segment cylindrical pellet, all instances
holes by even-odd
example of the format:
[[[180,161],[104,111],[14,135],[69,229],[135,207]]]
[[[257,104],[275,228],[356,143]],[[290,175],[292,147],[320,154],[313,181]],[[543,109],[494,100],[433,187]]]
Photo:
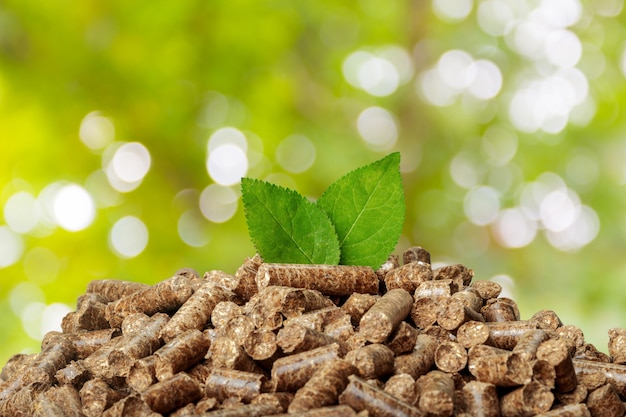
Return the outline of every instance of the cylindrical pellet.
[[[539,329],[533,329],[531,330],[527,330],[519,339],[512,351],[524,359],[528,361],[534,360],[536,357],[537,349],[541,343],[549,339],[549,335],[546,331]]]
[[[560,392],[568,392],[574,389],[578,383],[575,370],[566,344],[560,339],[551,339],[545,341],[539,345],[536,355],[538,360],[544,360],[554,366],[556,379],[555,378],[556,389]]]
[[[415,380],[411,375],[404,373],[391,376],[386,382],[384,387],[384,391],[410,404],[416,403],[417,395]]]
[[[371,308],[376,302],[380,297],[376,295],[356,293],[352,293],[348,298],[342,305],[340,308],[350,315],[352,323],[355,325],[357,325],[365,312]]]
[[[487,322],[486,324],[489,329],[489,344],[502,349],[512,350],[526,331],[536,329],[536,323],[529,321],[510,321],[508,322]]]
[[[274,385],[274,391],[280,392],[285,391],[295,391],[301,387],[308,381],[315,371],[319,368],[326,362],[330,360],[342,357],[340,345],[335,344],[331,344],[307,351],[277,359],[273,364],[271,371],[271,380]]]
[[[158,380],[162,381],[171,377],[178,372],[189,369],[203,358],[209,349],[210,342],[201,331],[195,329],[186,331],[160,348],[154,353],[155,361],[155,375]]]
[[[404,251],[402,255],[403,260],[403,264],[407,264],[413,262],[421,262],[431,264],[431,256],[429,252],[425,249],[419,246],[412,246]]]
[[[437,342],[432,336],[420,334],[417,339],[414,350],[410,353],[395,357],[394,362],[394,374],[406,373],[410,375],[415,379],[429,371],[434,363],[434,358]]]
[[[501,413],[502,417],[529,417],[550,410],[554,400],[554,396],[548,388],[537,382],[533,381],[506,394],[501,399]]]
[[[587,405],[592,416],[595,417],[620,417],[624,415],[625,411],[624,405],[614,387],[610,384],[606,384],[589,393],[587,400]]]
[[[433,273],[430,264],[419,262],[411,262],[393,270],[387,273],[384,279],[385,285],[388,290],[396,289],[400,288],[405,290],[411,294],[413,294],[420,284],[433,279]]]
[[[608,351],[610,356],[612,357],[613,363],[622,364],[626,364],[626,329],[612,328],[608,330],[609,341],[608,344]]]
[[[468,368],[471,374],[475,376],[478,381],[491,383],[500,387],[511,387],[525,384],[531,381],[532,373],[532,364],[507,351],[500,353],[485,353],[477,354],[478,348],[482,348],[485,345],[478,345],[469,350]]]
[[[433,279],[437,280],[444,279],[454,279],[461,278],[464,285],[469,285],[474,275],[474,271],[461,264],[453,264],[451,265],[447,265],[440,267],[433,271],[434,277]]]
[[[356,374],[359,370],[347,361],[340,359],[336,359],[328,362],[314,373],[304,386],[299,389],[288,408],[290,413],[299,413],[314,408],[335,404],[340,394],[345,388],[348,383],[348,376]]]
[[[536,417],[591,417],[590,412],[586,404],[570,404],[557,408],[553,409],[544,413],[537,414]]]
[[[104,381],[98,378],[94,378],[86,382],[79,391],[81,401],[83,405],[83,412],[89,417],[100,416],[104,410],[108,408],[114,403],[126,396],[126,393],[112,388]]]
[[[437,297],[422,297],[415,299],[410,312],[411,317],[416,326],[421,329],[424,329],[436,323],[444,304],[445,299],[449,297],[443,296]]]
[[[529,320],[536,323],[537,327],[543,330],[555,330],[562,325],[561,320],[555,312],[551,310],[540,310],[532,316]]]
[[[387,346],[380,344],[370,344],[347,353],[345,359],[357,368],[361,377],[367,379],[375,378],[392,373],[394,369],[394,354]]]
[[[486,300],[498,297],[502,291],[502,287],[497,283],[493,281],[480,280],[478,281],[473,281],[470,286],[477,291],[483,300]]]
[[[339,403],[347,405],[358,411],[367,410],[371,416],[378,417],[423,417],[423,413],[418,408],[414,407],[367,382],[353,375],[349,377],[349,384],[339,397]]]
[[[265,378],[263,374],[254,373],[222,368],[214,368],[205,381],[205,388],[204,392],[206,396],[217,398],[220,402],[226,399],[235,399],[244,403],[249,403],[261,393],[261,389],[265,382]]]
[[[458,342],[447,341],[438,345],[435,351],[435,364],[439,370],[449,373],[453,373],[461,371],[467,364],[468,357],[466,349]]]
[[[405,321],[402,321],[388,340],[387,346],[393,351],[396,356],[410,352],[414,349],[419,333],[419,331]]]
[[[387,339],[399,324],[403,320],[409,315],[413,304],[413,298],[406,290],[400,289],[393,289],[384,294],[362,317],[360,323],[360,333],[369,341],[373,343],[380,343]]]
[[[321,332],[296,324],[289,326],[285,326],[278,332],[276,340],[277,345],[280,346],[285,353],[296,353],[313,349],[322,346],[338,342],[338,340]]]
[[[173,377],[167,380],[159,382],[151,386],[142,393],[141,397],[152,410],[158,413],[165,414],[177,409],[191,402],[194,402],[201,398],[202,394],[198,383],[185,372],[180,372]]]
[[[464,411],[471,416],[492,417],[500,417],[500,407],[498,395],[495,385],[488,383],[477,381],[471,381],[464,385],[461,391],[463,407]]]
[[[450,374],[436,370],[430,372],[423,376],[417,381],[418,391],[418,405],[420,410],[426,414],[439,417],[448,417],[452,416],[454,409],[454,382]]]
[[[451,297],[445,300],[444,299],[444,304],[437,319],[438,324],[443,328],[450,331],[453,331],[457,329],[463,324],[468,321],[484,321],[483,317],[477,312],[468,307],[460,301]]]
[[[512,300],[508,298],[494,298],[486,301],[484,306],[482,307],[481,312],[486,322],[491,322],[516,321],[520,319],[520,313],[517,304]]]
[[[378,278],[372,268],[363,266],[329,265],[271,264],[263,263],[259,268],[256,277],[256,281],[259,291],[271,285],[285,286],[297,288],[306,288],[316,290],[326,295],[346,296],[356,292],[374,294],[378,294]]]

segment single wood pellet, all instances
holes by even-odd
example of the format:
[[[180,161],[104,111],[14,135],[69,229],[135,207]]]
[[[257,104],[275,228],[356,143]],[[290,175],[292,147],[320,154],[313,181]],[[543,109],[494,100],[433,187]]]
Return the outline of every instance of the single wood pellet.
[[[514,300],[498,296],[502,289],[496,282],[473,280],[474,271],[457,263],[432,270],[428,251],[413,246],[400,257],[392,256],[376,272],[369,267],[265,264],[258,255],[247,259],[234,275],[214,269],[201,276],[193,269],[182,268],[172,277],[152,286],[128,281],[93,280],[61,323],[61,331],[45,334],[39,354],[17,354],[9,360],[0,373],[0,417],[42,416],[101,417],[194,417],[296,415],[312,417],[349,416],[516,417],[520,416],[585,417],[623,416],[626,412],[626,329],[609,329],[608,355],[585,342],[583,332],[573,325],[563,324],[555,312],[546,308],[524,320]]]

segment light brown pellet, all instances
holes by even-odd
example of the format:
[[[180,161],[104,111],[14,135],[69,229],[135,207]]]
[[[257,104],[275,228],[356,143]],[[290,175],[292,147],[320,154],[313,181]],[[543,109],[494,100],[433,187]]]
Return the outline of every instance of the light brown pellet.
[[[256,277],[256,281],[259,291],[269,286],[274,285],[311,289],[319,291],[323,294],[333,296],[346,296],[356,292],[374,294],[378,294],[378,278],[375,273],[370,267],[337,265],[311,265],[289,264],[263,264],[259,267]]]
[[[468,307],[460,301],[451,297],[444,300],[442,308],[437,319],[438,324],[443,328],[450,331],[456,330],[463,324],[468,321],[482,321],[484,320],[481,314]]]
[[[476,290],[483,300],[487,300],[489,299],[496,298],[501,294],[502,288],[498,283],[491,281],[480,280],[478,281],[474,281],[471,283],[471,287]]]
[[[608,344],[608,350],[609,354],[612,358],[613,363],[624,364],[626,363],[626,330],[618,328],[612,328],[608,330],[609,341]]]
[[[94,378],[85,383],[80,390],[80,399],[83,405],[82,410],[86,416],[91,417],[100,416],[104,410],[127,395],[125,392],[111,388],[106,382],[98,378]]]
[[[256,277],[259,266],[262,264],[262,259],[257,253],[251,258],[246,258],[241,266],[237,270],[235,274],[236,280],[236,287],[233,289],[234,293],[241,297],[245,300],[249,300],[252,296],[258,292],[258,289],[256,281]]]
[[[127,384],[137,392],[142,392],[154,383],[157,382],[155,367],[156,359],[154,355],[150,355],[135,361],[131,366],[127,378]]]
[[[444,372],[451,373],[459,372],[466,367],[468,358],[467,351],[459,342],[446,341],[438,345],[435,351],[435,363],[438,369]]]
[[[410,375],[415,379],[424,374],[433,366],[435,352],[437,345],[436,339],[428,335],[420,334],[417,338],[414,350],[410,353],[394,357],[394,373],[397,374],[406,373]]]
[[[353,417],[360,416],[350,407],[346,405],[336,405],[330,406],[317,408],[298,413],[297,415],[300,417]],[[277,414],[272,417],[293,417],[295,414],[288,413],[286,414]]]
[[[549,389],[536,381],[533,381],[502,396],[500,401],[502,417],[529,417],[550,410],[554,400],[554,396]]]
[[[587,400],[587,405],[592,416],[595,417],[620,417],[624,415],[625,411],[624,405],[614,387],[610,384],[606,384],[589,393]]]
[[[102,296],[106,302],[112,302],[129,295],[150,288],[148,284],[131,281],[127,281],[111,279],[104,280],[92,280],[87,286],[86,293],[94,293]]]
[[[233,399],[245,403],[249,403],[261,393],[262,386],[265,384],[265,376],[261,374],[222,368],[214,368],[206,379],[204,392],[207,397],[214,397],[221,401],[228,399]]]
[[[274,391],[280,392],[285,391],[295,391],[303,386],[310,378],[313,373],[326,362],[335,359],[343,357],[342,350],[338,344],[331,344],[307,351],[277,359],[273,364],[271,371],[271,381],[274,385]]]
[[[584,384],[578,384],[575,389],[569,392],[565,393],[555,392],[555,397],[558,399],[560,403],[565,404],[574,404],[583,403],[587,398],[589,391]]]
[[[55,377],[60,385],[72,385],[78,387],[88,380],[92,376],[89,371],[85,367],[83,361],[71,361],[69,364],[55,373]]]
[[[398,255],[391,254],[387,259],[375,272],[378,277],[380,281],[384,281],[384,278],[388,272],[389,272],[400,267],[400,263]]]
[[[224,326],[231,318],[235,317],[244,313],[242,307],[232,301],[222,301],[216,304],[211,314],[211,321],[212,325],[216,328],[220,328]]]
[[[303,326],[298,324],[288,326],[284,326],[278,333],[276,339],[276,344],[282,348],[283,352],[288,353],[296,353],[309,350],[333,343],[338,343],[338,340],[326,334]]]
[[[586,343],[576,348],[571,358],[581,359],[600,362],[611,363],[612,361],[610,356],[603,352],[599,351],[596,347],[591,344]],[[570,350],[571,353],[571,347]]]
[[[512,350],[526,331],[536,329],[536,323],[531,321],[510,321],[508,322],[486,322],[486,324],[489,329],[489,340],[488,344],[490,344],[501,349]]]
[[[141,397],[137,394],[132,394],[120,400],[114,404],[103,413],[101,417],[124,417],[128,416],[139,417],[162,417],[160,413],[153,412]]]
[[[461,278],[464,285],[469,285],[474,275],[474,271],[461,264],[452,264],[443,266],[433,271],[434,277],[433,279],[437,280],[444,279],[452,279]]]
[[[121,332],[117,329],[110,329],[104,329],[78,332],[78,333],[63,334],[63,337],[67,338],[74,346],[76,357],[78,359],[83,359],[89,356],[112,339],[118,336]]]
[[[483,306],[483,300],[479,293],[471,287],[466,287],[461,290],[451,294],[451,298],[455,299],[463,303],[467,307],[472,310],[480,313]]]
[[[468,368],[471,374],[475,376],[477,380],[494,384],[499,387],[511,387],[529,383],[532,377],[532,364],[522,360],[519,356],[515,355],[508,351],[502,351],[483,345],[478,345],[470,349],[468,353]]]
[[[411,317],[416,326],[420,329],[424,329],[436,323],[444,304],[444,300],[448,297],[444,296],[438,297],[422,297],[415,299],[410,312]]]
[[[430,264],[419,262],[411,262],[387,273],[384,280],[387,290],[398,289],[403,289],[412,294],[413,294],[420,284],[433,279],[433,272]]]
[[[310,379],[297,392],[287,410],[291,413],[298,413],[318,407],[335,404],[340,394],[344,390],[348,383],[348,376],[356,374],[358,372],[357,368],[345,360],[339,359],[335,359],[328,362],[314,372]]]
[[[417,399],[417,394],[415,380],[411,375],[405,373],[393,375],[385,382],[384,391],[412,405]]]
[[[551,364],[544,360],[535,360],[530,362],[532,365],[532,380],[539,382],[550,389],[554,389],[556,385],[556,373],[555,368]],[[513,355],[520,356],[514,353]],[[519,356],[524,360],[523,357]]]
[[[191,402],[194,402],[201,398],[202,394],[198,383],[185,372],[181,372],[169,379],[158,382],[147,389],[141,394],[142,398],[151,409],[156,412],[162,414],[170,412]]]
[[[154,353],[155,361],[155,375],[158,380],[162,381],[171,377],[178,372],[189,369],[200,361],[204,357],[208,350],[210,345],[209,341],[201,331],[195,329],[186,331],[160,348]]]
[[[246,353],[253,359],[259,361],[263,361],[272,358],[277,353],[278,347],[276,333],[268,329],[255,329],[247,336],[243,346]]]
[[[232,300],[233,294],[231,291],[207,281],[191,295],[184,302],[161,332],[161,336],[165,342],[168,342],[184,331],[194,329],[199,330],[203,330],[209,321],[212,312],[214,308],[219,302]]]
[[[394,369],[394,356],[393,351],[384,345],[374,343],[346,353],[345,360],[355,366],[358,370],[359,374],[362,378],[369,379],[377,378],[384,375],[391,374]]]
[[[262,393],[255,397],[251,402],[251,404],[269,404],[273,406],[277,409],[282,410],[279,412],[286,412],[288,408],[294,397],[294,393],[282,392],[270,392],[268,393]]]
[[[448,297],[454,293],[458,292],[458,286],[453,280],[449,279],[443,280],[436,280],[438,281],[431,280],[422,282],[415,290],[413,294],[414,298],[417,299],[425,297]]]
[[[339,317],[331,322],[325,325],[324,328],[323,333],[341,342],[347,342],[348,339],[354,335],[354,328],[351,322],[350,316],[346,314],[346,315]]]
[[[402,321],[398,326],[389,339],[387,345],[394,353],[397,356],[409,352],[413,350],[418,337],[419,331],[405,321]]]
[[[556,379],[555,378],[556,389],[560,392],[568,392],[576,388],[577,383],[576,373],[573,366],[572,360],[569,354],[568,348],[564,341],[560,339],[552,339],[542,342],[539,346],[536,353],[537,359],[544,360],[554,367]]]
[[[450,374],[440,371],[434,370],[421,377],[417,382],[418,398],[418,406],[421,411],[428,415],[439,417],[448,417],[452,416],[454,409],[454,382]]]
[[[399,324],[403,320],[409,315],[413,304],[413,299],[410,293],[403,289],[393,289],[384,294],[362,317],[360,323],[360,333],[369,341],[373,343],[381,343],[388,337]]]
[[[380,297],[376,295],[356,293],[351,294],[347,300],[342,304],[341,309],[351,316],[351,320],[353,325],[357,325],[366,311],[370,309],[376,302]]]
[[[539,345],[543,342],[549,339],[549,335],[546,331],[539,329],[531,329],[533,330],[528,330],[522,334],[512,351],[514,353],[518,355],[525,360],[530,361],[535,359]]]
[[[218,336],[211,344],[209,350],[211,359],[213,366],[243,371],[260,373],[262,371],[260,367],[244,350],[237,342],[230,338],[225,336]]]
[[[529,320],[537,323],[537,327],[544,330],[555,330],[563,324],[560,319],[554,311],[550,310],[541,310],[535,313]]]
[[[482,307],[481,312],[486,322],[497,322],[516,321],[520,319],[520,313],[517,304],[512,300],[508,298],[495,298],[486,301],[484,306]]]
[[[112,327],[119,327],[126,316],[133,313],[140,312],[150,315],[159,312],[167,313],[176,310],[190,297],[193,292],[190,280],[183,276],[174,276],[172,278],[162,281],[147,288],[133,293],[108,304],[106,308],[106,317]]]
[[[555,331],[559,338],[565,341],[568,346],[571,352],[584,345],[584,335],[581,329],[575,326],[571,325],[565,325],[558,327]]]
[[[592,417],[586,404],[570,404],[560,407],[556,408],[552,410],[542,413],[535,415],[538,417]]]
[[[230,408],[225,408],[203,413],[201,417],[259,417],[273,415],[283,412],[276,406],[272,404],[244,404],[242,405],[235,405]]]
[[[324,308],[317,310],[308,312],[301,315],[289,318],[282,323],[286,326],[297,323],[315,330],[322,331],[326,325],[348,314],[343,309],[336,306],[332,306],[330,307]]]
[[[500,407],[498,394],[495,385],[489,383],[477,381],[470,381],[462,387],[461,391],[462,401],[462,406],[464,411],[471,416],[494,417],[500,417]]]
[[[352,375],[348,377],[350,383],[339,397],[339,403],[350,406],[358,412],[367,410],[371,416],[380,417],[423,417],[423,413],[417,408],[370,384],[358,377]]]
[[[467,348],[488,343],[489,339],[489,327],[487,327],[486,323],[478,321],[468,321],[460,326],[457,331],[457,341]]]
[[[238,345],[243,346],[246,340],[249,336],[252,331],[256,329],[253,319],[244,315],[239,315],[232,318],[220,329],[220,333],[233,339]]]
[[[77,328],[87,330],[95,330],[108,328],[109,326],[105,313],[107,300],[99,294],[93,293],[87,293],[78,298],[76,313],[74,318]]]

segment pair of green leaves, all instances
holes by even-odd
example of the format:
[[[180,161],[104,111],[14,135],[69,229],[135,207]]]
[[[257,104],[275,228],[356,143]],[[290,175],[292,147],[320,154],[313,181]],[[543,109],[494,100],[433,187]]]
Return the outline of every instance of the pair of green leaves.
[[[352,171],[329,186],[315,204],[298,192],[259,180],[243,178],[241,183],[243,200],[250,237],[260,255],[266,262],[289,263],[362,265],[377,268],[384,262],[395,247],[402,229],[405,213],[404,195],[399,168],[400,153],[393,153],[371,164]]]

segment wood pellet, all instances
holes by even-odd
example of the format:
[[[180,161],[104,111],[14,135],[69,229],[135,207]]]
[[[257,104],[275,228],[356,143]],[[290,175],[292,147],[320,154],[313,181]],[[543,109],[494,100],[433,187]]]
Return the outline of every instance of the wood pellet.
[[[626,412],[626,329],[608,329],[608,355],[586,342],[580,328],[562,323],[555,311],[544,309],[524,320],[514,300],[500,296],[501,288],[497,283],[474,278],[474,271],[458,263],[432,269],[430,252],[416,245],[400,256],[393,255],[377,270],[359,266],[306,265],[265,263],[258,255],[246,259],[233,275],[216,269],[201,276],[191,268],[179,269],[173,276],[153,285],[117,280],[92,280],[72,311],[61,322],[62,331],[45,334],[39,354],[14,354],[0,372],[0,417],[45,416],[108,417],[137,416],[208,417],[231,416],[333,416],[522,417],[539,416],[622,417]]]

